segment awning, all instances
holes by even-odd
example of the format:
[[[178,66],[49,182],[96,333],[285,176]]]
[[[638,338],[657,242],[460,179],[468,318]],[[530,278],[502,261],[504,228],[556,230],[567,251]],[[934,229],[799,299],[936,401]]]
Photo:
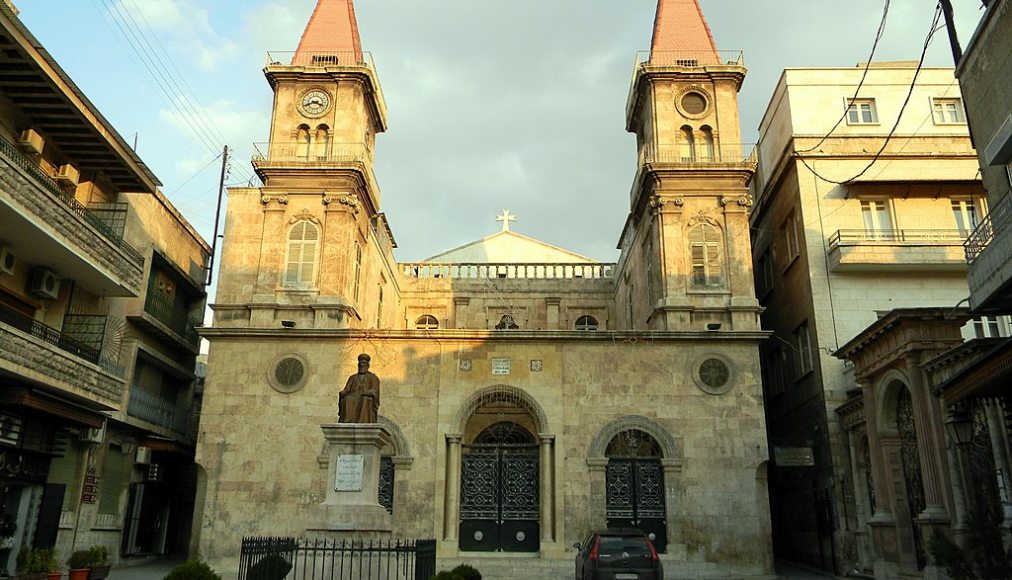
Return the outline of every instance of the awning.
[[[0,383],[0,405],[29,409],[60,417],[87,427],[98,429],[102,427],[106,418],[105,416],[67,402],[40,394],[23,386],[6,383]]]

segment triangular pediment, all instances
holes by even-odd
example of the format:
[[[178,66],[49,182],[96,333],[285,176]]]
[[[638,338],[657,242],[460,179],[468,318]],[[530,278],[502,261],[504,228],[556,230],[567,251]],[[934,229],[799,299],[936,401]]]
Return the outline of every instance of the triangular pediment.
[[[461,246],[440,254],[427,258],[424,262],[447,263],[509,263],[514,264],[547,263],[585,263],[592,264],[600,262],[581,255],[511,231],[504,231]]]

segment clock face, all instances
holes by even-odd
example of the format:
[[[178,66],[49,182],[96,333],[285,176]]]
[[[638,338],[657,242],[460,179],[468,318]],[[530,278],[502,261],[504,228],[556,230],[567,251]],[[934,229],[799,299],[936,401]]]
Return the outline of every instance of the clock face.
[[[329,93],[321,89],[312,89],[303,93],[300,103],[300,107],[305,114],[312,117],[318,117],[323,115],[329,110],[331,103],[331,97]]]

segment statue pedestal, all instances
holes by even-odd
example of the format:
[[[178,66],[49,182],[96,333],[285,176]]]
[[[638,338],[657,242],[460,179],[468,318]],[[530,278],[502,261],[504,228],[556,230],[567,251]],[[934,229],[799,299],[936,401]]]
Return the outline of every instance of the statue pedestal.
[[[323,512],[323,520],[308,530],[315,532],[354,532],[361,534],[389,533],[392,528],[390,515],[378,500],[378,493],[381,450],[392,440],[389,431],[382,424],[325,424],[320,426],[328,443],[329,455],[326,498],[321,505]]]

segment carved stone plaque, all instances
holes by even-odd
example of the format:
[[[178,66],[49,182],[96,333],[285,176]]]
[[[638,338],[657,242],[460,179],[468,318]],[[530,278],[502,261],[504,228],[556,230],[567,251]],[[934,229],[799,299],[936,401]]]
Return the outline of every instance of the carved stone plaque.
[[[492,375],[511,375],[511,358],[492,358],[491,363]]]
[[[335,485],[335,491],[361,491],[363,487],[364,455],[339,455],[337,459]]]

